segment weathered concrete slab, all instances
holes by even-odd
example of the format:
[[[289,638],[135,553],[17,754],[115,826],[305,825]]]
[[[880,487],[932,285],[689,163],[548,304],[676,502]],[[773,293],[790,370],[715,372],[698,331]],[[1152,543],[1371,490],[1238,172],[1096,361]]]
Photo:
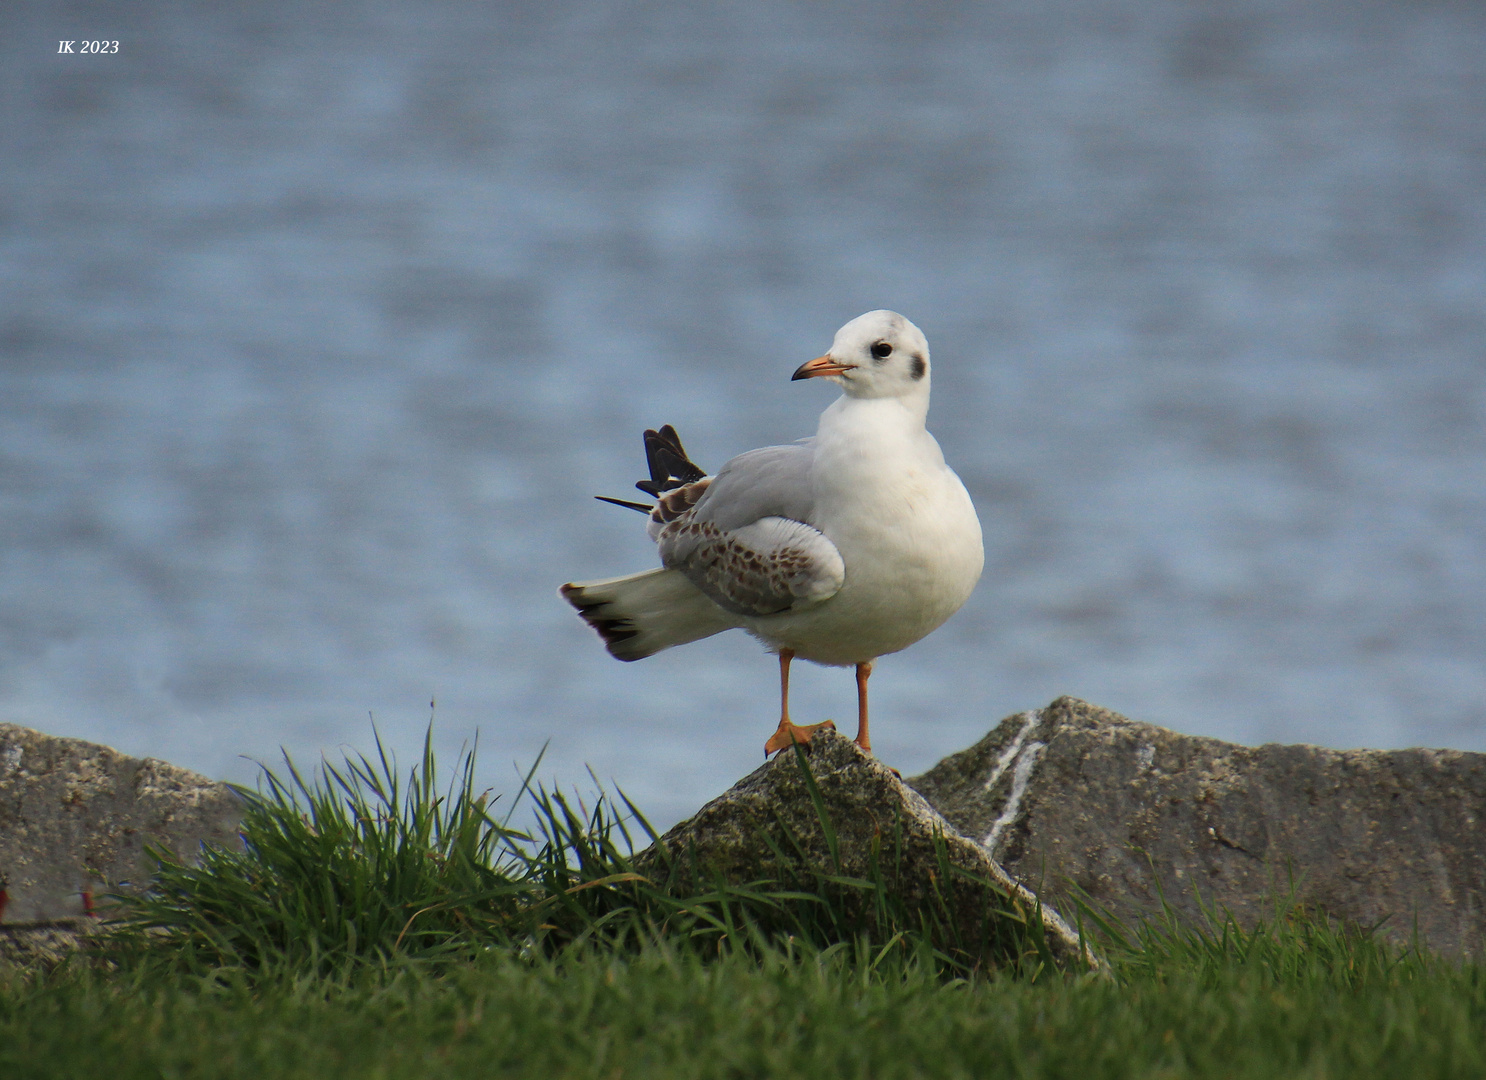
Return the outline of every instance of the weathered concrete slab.
[[[8,903],[0,914],[0,925],[84,917],[90,898],[122,881],[145,881],[154,865],[143,853],[146,842],[163,847],[189,858],[203,841],[236,844],[242,803],[229,787],[156,759],[136,759],[95,743],[51,736],[16,725],[0,724],[0,876],[7,884]]]
[[[32,922],[0,924],[0,974],[7,968],[46,970],[52,968],[86,945],[88,939],[103,934],[108,924],[96,919],[76,918],[44,923]]]
[[[994,889],[964,885],[953,890],[954,919],[970,938],[990,909],[1007,909],[1007,897],[1014,897],[1028,912],[1036,909],[1037,899],[989,858],[984,848],[964,836],[890,770],[839,733],[825,729],[816,734],[807,751],[809,766],[837,838],[841,875],[868,878],[874,839],[880,845],[886,880],[911,910],[927,906],[936,890],[943,890],[935,838],[940,837],[950,864],[977,879],[993,883]],[[779,754],[660,838],[672,853],[696,852],[698,861],[734,882],[779,878],[785,870],[764,837],[769,835],[785,852],[792,849],[782,835],[787,828],[816,867],[832,868],[831,853],[804,775],[793,752]],[[1090,963],[1074,932],[1055,910],[1042,906],[1047,941],[1056,959],[1072,965]],[[636,858],[640,868],[656,868],[658,857],[653,847]],[[895,860],[894,841],[901,827],[901,857]]]
[[[1430,946],[1448,954],[1486,954],[1486,755],[1445,750],[1339,751],[1304,745],[1240,746],[1141,723],[1066,696],[1041,710],[1009,717],[977,744],[908,781],[960,831],[978,840],[1016,879],[1055,900],[1070,881],[1127,919],[1158,910],[1158,888],[1184,917],[1199,917],[1194,891],[1248,921],[1269,912],[1276,882],[1283,896],[1293,869],[1300,900],[1357,925],[1373,925],[1387,918],[1385,932],[1406,939],[1415,923]]]

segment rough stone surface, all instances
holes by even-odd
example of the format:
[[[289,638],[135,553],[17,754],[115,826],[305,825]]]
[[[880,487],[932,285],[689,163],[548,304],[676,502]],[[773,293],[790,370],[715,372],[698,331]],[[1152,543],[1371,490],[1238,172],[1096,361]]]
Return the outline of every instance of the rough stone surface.
[[[1298,899],[1347,922],[1369,927],[1385,919],[1384,933],[1407,940],[1416,925],[1429,946],[1446,954],[1482,956],[1486,937],[1486,755],[1445,750],[1339,751],[1304,745],[1241,746],[1143,724],[1066,696],[1037,711],[1009,717],[977,744],[908,781],[961,832],[980,841],[1012,877],[1056,900],[1071,882],[1126,919],[1152,913],[1159,908],[1159,893],[1189,920],[1201,917],[1194,890],[1207,902],[1228,908],[1243,922],[1271,913],[1276,886],[1284,896],[1293,872]]]
[[[874,836],[887,851],[893,848],[897,822],[901,822],[902,857],[892,884],[910,908],[927,903],[939,867],[934,837],[941,836],[950,863],[994,885],[1032,911],[1038,900],[990,859],[983,848],[960,834],[917,793],[910,789],[889,769],[833,730],[818,731],[807,751],[810,769],[837,835],[841,874],[853,877],[867,877]],[[767,834],[789,849],[779,838],[786,827],[816,866],[831,867],[829,848],[802,771],[794,753],[781,753],[660,838],[672,853],[696,852],[698,861],[735,883],[779,876],[782,869],[763,837]],[[1080,950],[1077,935],[1051,907],[1042,907],[1047,940],[1056,959],[1076,964],[1090,962]],[[965,887],[956,893],[956,919],[962,927],[979,927],[988,907],[1006,908],[1006,899],[989,889]],[[639,868],[654,867],[658,857],[654,846],[636,858]]]
[[[241,802],[229,787],[159,760],[133,758],[103,746],[74,739],[55,737],[14,725],[0,723],[0,876],[7,881],[9,902],[0,918],[4,925],[65,921],[85,916],[85,893],[97,894],[125,882],[144,882],[154,867],[143,851],[146,843],[166,848],[183,857],[190,857],[204,840],[222,844],[238,843],[237,828],[241,818]]]
[[[0,924],[0,973],[9,968],[44,970],[54,967],[85,944],[89,938],[101,933],[104,925],[100,920],[79,918],[47,923]]]

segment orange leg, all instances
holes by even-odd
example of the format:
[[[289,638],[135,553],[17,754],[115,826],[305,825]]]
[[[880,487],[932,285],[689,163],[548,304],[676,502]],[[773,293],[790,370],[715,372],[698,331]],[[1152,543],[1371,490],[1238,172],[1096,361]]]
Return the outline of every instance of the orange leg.
[[[873,669],[874,661],[856,664],[856,679],[858,694],[858,714],[859,722],[858,731],[854,742],[870,755],[871,747],[868,729],[868,680]]]
[[[808,744],[816,730],[828,726],[834,729],[834,723],[828,720],[820,724],[805,726],[797,726],[790,721],[788,711],[789,667],[795,653],[791,650],[781,648],[779,655],[781,686],[781,716],[779,727],[766,743],[765,748],[766,757],[773,752],[786,749],[795,744]]]

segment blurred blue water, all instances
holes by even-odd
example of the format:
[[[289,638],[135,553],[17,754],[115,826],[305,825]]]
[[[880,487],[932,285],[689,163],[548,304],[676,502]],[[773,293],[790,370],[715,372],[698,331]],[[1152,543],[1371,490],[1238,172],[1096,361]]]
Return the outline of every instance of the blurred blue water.
[[[758,763],[776,709],[773,660],[737,633],[628,666],[612,661],[554,593],[557,583],[651,566],[639,519],[588,497],[624,493],[641,474],[640,429],[670,421],[702,464],[811,432],[830,388],[788,381],[848,317],[886,305],[919,322],[935,350],[933,428],[976,500],[987,532],[987,575],[966,610],[929,640],[880,664],[873,686],[877,753],[910,773],[969,743],[1002,716],[1071,692],[1141,719],[1240,741],[1486,749],[1486,9],[1467,3],[1089,3],[637,5],[427,3],[190,5],[148,0],[135,5],[50,3],[5,16],[0,157],[0,717],[246,781],[254,758],[370,744],[367,712],[407,754],[437,697],[437,743],[447,751],[480,730],[485,775],[500,788],[549,741],[543,773],[568,786],[611,776],[665,824]],[[796,720],[852,715],[850,673],[807,668],[796,679]],[[57,56],[58,39],[118,38],[116,56]]]

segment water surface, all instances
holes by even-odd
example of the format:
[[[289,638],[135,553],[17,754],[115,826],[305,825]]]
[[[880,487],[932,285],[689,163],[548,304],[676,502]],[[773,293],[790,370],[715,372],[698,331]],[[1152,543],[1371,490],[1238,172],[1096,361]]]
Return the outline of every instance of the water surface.
[[[302,756],[371,742],[368,716],[407,755],[437,698],[436,742],[448,753],[479,730],[486,778],[501,788],[547,744],[544,776],[584,787],[586,762],[667,824],[755,765],[776,718],[774,661],[738,632],[628,666],[612,661],[554,593],[561,581],[641,570],[654,560],[638,517],[589,499],[626,493],[642,471],[640,429],[673,422],[700,463],[809,433],[832,388],[788,381],[846,319],[880,305],[903,311],[928,332],[935,363],[932,427],[978,504],[988,543],[984,583],[945,629],[877,667],[873,735],[879,755],[910,774],[974,740],[999,718],[1069,692],[1149,722],[1234,740],[1486,749],[1486,194],[1486,9],[1451,3],[1178,3],[606,5],[418,3],[191,5],[55,5],[6,19],[0,154],[0,717],[244,781],[282,745]],[[850,672],[799,667],[795,719],[852,717]],[[119,38],[117,56],[57,56],[57,39]]]

